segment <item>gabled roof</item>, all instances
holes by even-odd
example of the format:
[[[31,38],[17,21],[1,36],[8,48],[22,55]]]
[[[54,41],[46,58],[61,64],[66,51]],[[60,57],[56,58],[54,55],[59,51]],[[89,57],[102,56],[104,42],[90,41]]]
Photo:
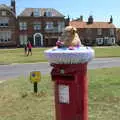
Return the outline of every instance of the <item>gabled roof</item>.
[[[114,24],[107,22],[94,22],[90,24],[86,22],[80,21],[74,21],[74,20],[70,22],[70,25],[76,28],[116,28]]]
[[[52,8],[27,8],[23,10],[23,12],[18,16],[31,16],[35,10],[36,9],[38,9],[41,16],[44,16],[44,13],[48,11],[52,13],[52,17],[63,17],[65,16],[56,10]]]
[[[8,9],[8,6],[4,4],[0,4],[0,9]]]
[[[11,12],[13,16],[17,16],[15,14],[11,9],[11,7],[8,7],[8,6],[4,4],[0,4],[0,10],[6,10],[10,12],[10,14]]]

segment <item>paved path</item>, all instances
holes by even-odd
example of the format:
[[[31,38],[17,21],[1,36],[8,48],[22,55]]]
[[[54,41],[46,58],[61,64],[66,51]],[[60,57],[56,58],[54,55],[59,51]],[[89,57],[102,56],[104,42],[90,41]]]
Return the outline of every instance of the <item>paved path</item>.
[[[4,80],[14,78],[20,76],[28,76],[30,72],[36,70],[41,71],[42,74],[46,74],[50,73],[51,69],[51,68],[48,63],[36,63],[32,64],[20,64],[4,65],[0,65],[0,80]],[[88,69],[104,68],[119,67],[120,67],[120,58],[97,58],[95,59],[91,62],[88,64]]]

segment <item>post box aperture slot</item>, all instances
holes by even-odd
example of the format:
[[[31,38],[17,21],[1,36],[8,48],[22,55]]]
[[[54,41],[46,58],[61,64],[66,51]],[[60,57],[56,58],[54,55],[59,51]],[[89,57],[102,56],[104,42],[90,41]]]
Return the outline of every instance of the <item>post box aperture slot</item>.
[[[67,76],[63,75],[65,76],[61,75],[53,75],[52,78],[54,80],[59,80],[57,79],[62,80],[71,81],[75,80],[75,77],[71,75],[65,75]]]

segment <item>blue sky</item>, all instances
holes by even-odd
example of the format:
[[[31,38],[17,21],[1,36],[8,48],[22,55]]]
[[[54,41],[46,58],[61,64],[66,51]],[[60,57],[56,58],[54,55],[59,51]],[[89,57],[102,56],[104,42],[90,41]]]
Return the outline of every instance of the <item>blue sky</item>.
[[[117,26],[115,27],[120,27],[120,0],[16,0],[17,14],[19,14],[25,8],[54,8],[58,10],[60,12],[66,16],[70,15],[70,18],[77,18],[81,15],[83,15],[84,20],[86,21],[89,15],[93,15],[95,21],[109,21],[110,16],[112,15],[113,17],[113,23]],[[11,0],[0,0],[0,4],[5,4],[9,5]]]

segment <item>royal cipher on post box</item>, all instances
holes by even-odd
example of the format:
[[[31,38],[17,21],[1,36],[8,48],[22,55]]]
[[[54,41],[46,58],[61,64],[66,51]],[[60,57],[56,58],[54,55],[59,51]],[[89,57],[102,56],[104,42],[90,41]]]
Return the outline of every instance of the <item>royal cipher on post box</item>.
[[[94,50],[89,47],[79,47],[81,48],[77,48],[72,51],[67,49],[68,50],[59,49],[61,50],[55,50],[53,51],[52,49],[45,51],[45,54],[52,67],[53,67],[51,73],[51,77],[54,82],[55,88],[54,86],[55,96],[55,104],[56,120],[88,120],[88,88],[87,69],[87,65],[89,61],[91,61],[94,56]]]

